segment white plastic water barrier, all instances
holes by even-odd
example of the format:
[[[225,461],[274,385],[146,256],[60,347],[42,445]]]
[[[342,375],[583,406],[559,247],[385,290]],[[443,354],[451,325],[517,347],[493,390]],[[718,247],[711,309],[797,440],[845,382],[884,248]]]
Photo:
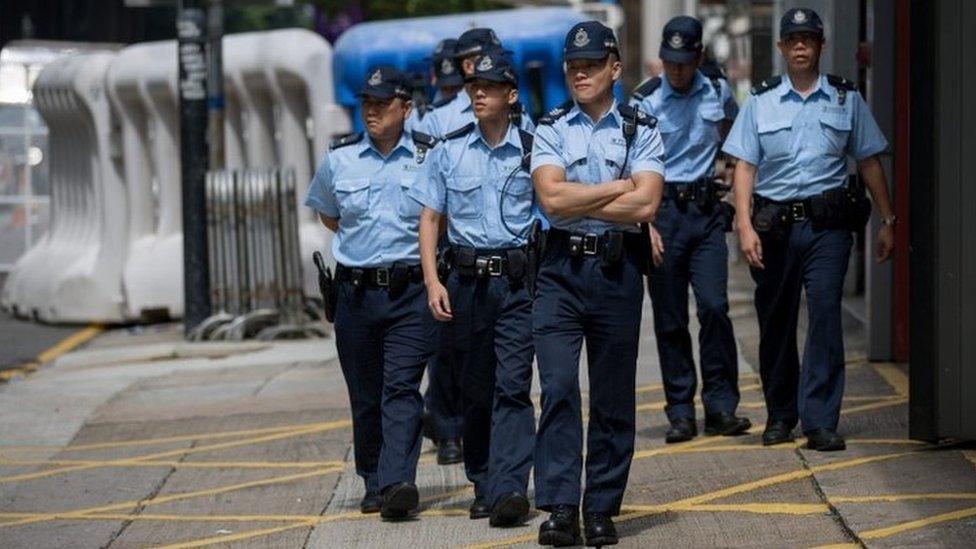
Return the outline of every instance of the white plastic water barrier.
[[[122,322],[161,316],[179,317],[183,314],[181,209],[176,44],[172,41],[132,45],[116,54],[81,54],[53,64],[43,70],[34,89],[40,111],[51,129],[52,227],[47,237],[25,255],[13,269],[3,290],[2,305],[16,313],[52,322]],[[299,198],[332,138],[350,131],[349,115],[334,103],[330,45],[312,31],[289,29],[227,36],[223,45],[227,103],[225,135],[228,168],[258,168],[278,166],[295,171]],[[299,227],[307,295],[317,291],[310,258],[313,250],[329,251],[327,234],[304,207]]]

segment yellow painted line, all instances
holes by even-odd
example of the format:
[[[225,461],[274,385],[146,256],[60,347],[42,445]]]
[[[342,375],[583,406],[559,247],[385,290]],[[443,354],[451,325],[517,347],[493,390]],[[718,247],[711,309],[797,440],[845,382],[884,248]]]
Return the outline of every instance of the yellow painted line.
[[[856,406],[848,408],[842,409],[841,413],[845,414],[857,412],[866,411],[904,404],[908,402],[908,399],[904,397],[900,397],[897,399],[889,400]]]
[[[229,462],[219,461],[194,462],[178,461],[149,461],[127,460],[32,460],[0,459],[0,467],[10,467],[48,465],[85,465],[95,467],[111,467],[124,468],[141,467],[145,468],[160,467],[165,467],[177,469],[293,469],[344,466],[345,462],[341,461],[301,462],[265,462],[233,461]]]
[[[650,384],[638,386],[636,390],[636,394],[659,391],[663,390],[663,384],[657,383],[653,384]],[[759,375],[752,373],[741,374],[738,381],[749,381],[759,379]],[[739,391],[743,390],[741,387]]]
[[[953,521],[976,516],[976,506],[964,509],[905,522],[888,527],[875,529],[859,533],[858,538],[870,540],[885,538],[898,534],[936,524]]]
[[[976,500],[976,492],[968,493],[936,493],[914,494],[889,494],[862,496],[850,496],[830,497],[831,503],[863,503],[886,502],[914,501],[943,500]]]
[[[832,544],[816,546],[816,549],[860,549],[862,546],[856,543],[840,543],[838,544]]]
[[[104,327],[96,323],[76,332],[60,341],[51,347],[42,352],[33,360],[16,368],[10,369],[0,373],[0,381],[8,381],[14,377],[24,376],[35,371],[40,365],[52,361],[82,344],[90,340],[104,331]]]
[[[222,543],[227,543],[260,537],[278,533],[299,528],[303,528],[313,526],[310,524],[300,523],[289,525],[262,529],[205,538],[192,541],[164,545],[159,547],[170,549],[186,549],[205,546]]]
[[[898,367],[893,364],[885,363],[878,363],[872,365],[874,369],[892,388],[898,396],[908,397],[909,393],[909,381],[907,375]]]
[[[272,427],[232,431],[200,433],[166,437],[104,442],[60,447],[65,451],[80,451],[110,449],[133,446],[142,446],[180,442],[227,438],[275,433],[335,424],[332,422],[318,422],[316,423],[297,424]],[[7,448],[0,447],[0,454]]]
[[[223,486],[195,491],[158,496],[147,500],[133,500],[95,507],[79,509],[71,511],[44,513],[38,513],[30,517],[6,523],[0,523],[1,528],[54,520],[77,518],[98,513],[125,510],[138,506],[151,506],[181,500],[215,495],[245,489],[284,483],[330,474],[341,471],[344,467],[335,467],[318,470]]]
[[[821,514],[829,512],[829,506],[825,504],[787,503],[739,503],[733,504],[648,505],[622,505],[622,511],[635,513],[682,512],[742,512],[758,514],[779,514],[798,515]]]
[[[642,459],[654,456],[672,454],[684,452],[690,449],[696,448],[719,442],[723,439],[719,437],[703,437],[696,440],[681,443],[673,444],[663,447],[644,450],[635,452],[633,456],[633,460]]]
[[[129,458],[122,458],[108,461],[113,462],[149,461],[164,458],[236,447],[300,436],[344,427],[350,424],[350,420],[340,420],[312,428],[305,428],[241,440],[168,451]],[[0,477],[0,483],[16,482],[53,476],[79,470],[99,468],[107,465],[76,465],[4,477]]]

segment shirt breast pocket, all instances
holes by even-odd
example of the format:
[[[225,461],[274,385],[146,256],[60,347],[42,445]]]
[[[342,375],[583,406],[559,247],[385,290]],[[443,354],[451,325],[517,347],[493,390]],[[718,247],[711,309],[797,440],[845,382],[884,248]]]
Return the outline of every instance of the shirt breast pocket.
[[[370,189],[370,180],[367,178],[348,178],[337,180],[335,184],[336,199],[339,209],[340,217],[360,217],[365,215],[369,211]]]
[[[839,155],[843,155],[850,137],[852,126],[850,118],[844,115],[836,114],[825,114],[820,117],[820,122],[824,151],[831,154]]]
[[[481,178],[477,176],[456,175],[448,178],[446,182],[448,215],[455,218],[468,219],[478,218],[484,216],[483,199],[483,191],[481,185]]]
[[[406,178],[401,180],[399,187],[399,193],[397,207],[398,214],[401,218],[413,220],[419,218],[423,206],[416,200],[409,196],[408,192],[413,183],[413,178]]]
[[[569,144],[564,154],[566,166],[566,175],[568,181],[580,182],[584,181],[587,168],[587,147],[574,144]]]
[[[508,222],[517,223],[523,223],[528,221],[531,215],[531,209],[533,198],[533,188],[531,179],[526,173],[519,171],[503,189],[502,198],[502,214]]]
[[[774,120],[763,120],[757,121],[757,129],[764,159],[769,160],[784,158],[791,156],[792,121],[788,120]]]

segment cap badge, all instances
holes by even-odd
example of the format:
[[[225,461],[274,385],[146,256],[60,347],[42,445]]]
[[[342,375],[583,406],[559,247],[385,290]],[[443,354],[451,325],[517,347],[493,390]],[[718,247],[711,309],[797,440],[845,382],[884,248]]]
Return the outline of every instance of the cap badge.
[[[579,28],[574,37],[573,45],[578,48],[582,48],[591,42],[587,32],[584,28]]]
[[[797,24],[801,24],[807,22],[807,16],[805,12],[801,10],[797,10],[794,14],[793,18],[793,22]]]
[[[454,67],[449,59],[442,59],[440,68],[442,74],[447,75],[451,75],[454,71]]]
[[[379,86],[382,82],[382,77],[381,72],[378,68],[371,76],[368,81],[368,84],[372,86]]]
[[[668,42],[672,49],[680,49],[685,46],[685,42],[683,38],[680,33],[675,32],[670,38]]]
[[[480,72],[490,71],[493,67],[493,63],[491,57],[486,55],[481,58],[479,63],[476,68]]]

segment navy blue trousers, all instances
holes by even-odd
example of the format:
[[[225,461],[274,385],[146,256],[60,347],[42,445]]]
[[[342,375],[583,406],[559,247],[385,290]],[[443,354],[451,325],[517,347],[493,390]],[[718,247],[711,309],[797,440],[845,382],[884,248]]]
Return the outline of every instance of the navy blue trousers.
[[[477,495],[485,497],[491,505],[502,496],[512,492],[526,493],[533,455],[535,427],[534,411],[530,395],[532,378],[533,345],[532,336],[532,301],[525,287],[512,289],[506,276],[484,279],[462,277],[453,271],[448,279],[447,287],[451,301],[453,318],[446,333],[453,337],[449,346],[454,364],[460,366],[463,395],[463,449],[466,474],[474,484]]]
[[[535,502],[538,509],[549,510],[556,505],[580,505],[583,448],[579,362],[582,343],[586,342],[589,385],[589,417],[586,460],[586,485],[583,500],[584,511],[618,514],[626,486],[634,448],[635,428],[635,382],[643,293],[643,279],[637,252],[628,249],[622,262],[608,270],[601,259],[594,257],[574,259],[550,249],[539,270],[533,318],[533,329],[542,393],[542,407],[536,442],[535,463]]]
[[[728,278],[728,253],[724,229],[724,216],[719,206],[703,212],[696,203],[683,203],[667,198],[661,205],[655,225],[663,240],[665,251],[663,263],[655,268],[651,281],[651,294],[657,344],[667,405],[665,411],[670,421],[682,418],[695,419],[694,399],[697,388],[697,378],[689,329],[688,300],[689,281],[695,294],[700,330],[698,334],[702,383],[702,399],[706,414],[733,413],[739,402],[737,353],[732,324],[728,314],[727,282]]]
[[[842,291],[853,239],[851,232],[844,230],[814,230],[810,221],[793,224],[786,238],[762,237],[764,269],[751,269],[756,284],[755,301],[760,327],[760,371],[769,420],[778,420],[794,426],[800,419],[804,433],[820,428],[837,429],[844,387],[844,368],[845,362],[841,314]],[[808,328],[802,366],[798,358],[797,329],[801,290],[807,291]]]
[[[414,482],[421,445],[420,437],[422,400],[419,388],[425,365],[431,355],[434,343],[434,322],[427,308],[425,290],[421,283],[411,283],[401,296],[392,300],[386,290],[374,288],[355,289],[349,282],[340,282],[338,290],[335,331],[338,356],[348,389],[352,413],[356,472],[364,479],[367,492],[375,492],[398,482]]]
[[[424,394],[425,408],[433,420],[438,441],[461,439],[464,413],[461,398],[462,393],[461,376],[461,368],[454,364],[452,355],[447,344],[452,338],[449,324],[437,323],[437,339],[446,343],[439,345],[427,368],[428,384]]]

